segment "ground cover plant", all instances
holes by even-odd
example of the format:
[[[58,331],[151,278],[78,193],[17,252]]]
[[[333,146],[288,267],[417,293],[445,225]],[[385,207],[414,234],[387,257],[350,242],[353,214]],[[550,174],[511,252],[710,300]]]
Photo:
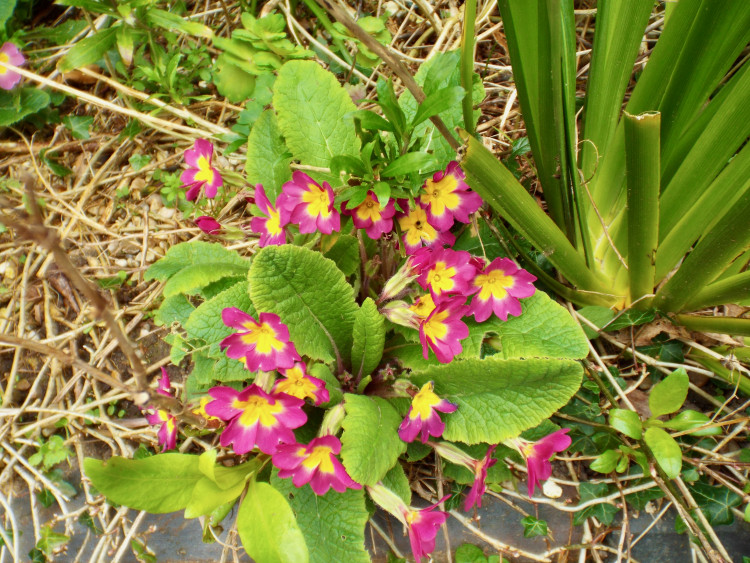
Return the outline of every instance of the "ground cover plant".
[[[744,207],[749,8],[731,3],[720,13],[691,0],[672,6],[657,3],[487,2],[363,5],[360,12],[339,4],[107,2],[66,0],[38,17],[33,2],[18,1],[1,10],[0,121],[5,127],[3,174],[2,394],[2,557],[40,561],[79,557],[156,560],[144,517],[175,512],[196,520],[194,542],[219,543],[222,561],[247,555],[258,561],[416,560],[499,561],[504,557],[543,561],[568,556],[637,560],[637,545],[659,521],[673,514],[676,532],[687,535],[683,555],[716,562],[738,557],[717,531],[748,514],[746,318],[748,241]],[[480,515],[497,498],[511,504],[519,517],[497,529]],[[33,529],[24,529],[14,491],[27,486]],[[448,521],[460,523],[479,544],[451,545]],[[539,508],[571,515],[569,527],[559,532]],[[641,511],[652,523],[636,536],[630,529]],[[523,544],[506,538],[509,528],[524,536]]]

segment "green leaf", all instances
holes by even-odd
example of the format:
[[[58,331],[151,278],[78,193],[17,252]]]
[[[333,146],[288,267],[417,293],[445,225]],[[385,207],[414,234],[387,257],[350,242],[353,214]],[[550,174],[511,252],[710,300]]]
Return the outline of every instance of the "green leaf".
[[[71,131],[73,137],[77,139],[85,140],[90,138],[89,129],[93,122],[94,118],[90,116],[83,116],[67,115],[62,118],[63,125]]]
[[[619,315],[610,323],[603,328],[608,332],[612,332],[632,326],[636,326],[648,323],[654,320],[656,316],[656,313],[654,309],[644,310],[628,309]]]
[[[524,537],[529,538],[541,536],[546,536],[548,533],[548,529],[547,522],[536,518],[532,516],[527,516],[520,521],[524,528]]]
[[[352,372],[355,376],[360,377],[371,374],[378,365],[382,356],[385,339],[385,326],[384,317],[380,314],[374,301],[368,297],[363,303],[356,315],[353,331],[354,339],[352,353]]]
[[[58,71],[64,72],[83,67],[90,64],[95,63],[102,58],[105,53],[115,45],[116,35],[116,26],[98,31],[92,36],[82,39],[73,46],[58,65]]]
[[[10,18],[13,14],[14,10],[16,6],[17,0],[7,0],[0,4],[0,28],[4,28],[6,23]]]
[[[284,495],[267,483],[252,481],[238,512],[236,525],[243,545],[248,554],[256,561],[267,563],[305,563],[309,560],[308,549],[303,535],[297,523],[295,516]]]
[[[290,166],[292,158],[281,134],[275,114],[272,110],[266,110],[260,116],[253,126],[248,138],[247,158],[245,168],[248,182],[252,184],[262,184],[269,199],[273,204],[280,192],[284,183],[291,180],[292,173]]]
[[[227,54],[223,53],[217,58],[215,67],[212,73],[213,82],[221,95],[226,97],[231,103],[241,103],[246,101],[253,95],[256,85],[256,76],[239,67],[231,62],[231,58]],[[246,164],[250,163],[249,156]]]
[[[587,306],[580,309],[578,313],[601,329],[607,325],[615,316],[615,312],[607,307],[597,306]],[[582,323],[582,327],[588,339],[594,339],[599,336],[598,332],[587,325]]]
[[[359,243],[356,237],[348,235],[338,235],[333,245],[324,252],[324,256],[334,261],[339,269],[343,272],[345,276],[350,276],[359,270],[361,259],[359,249]]]
[[[642,436],[642,424],[637,412],[621,409],[612,409],[609,414],[609,424],[615,429],[629,437],[636,440],[640,440]]]
[[[386,474],[382,480],[383,485],[398,495],[405,504],[410,505],[412,496],[409,481],[400,463],[396,463]]]
[[[196,36],[201,36],[210,39],[213,35],[212,29],[200,23],[185,18],[185,17],[163,10],[155,8],[150,8],[146,13],[146,19],[151,25],[171,31],[181,32]]]
[[[625,496],[627,502],[636,510],[643,510],[649,501],[664,497],[664,493],[655,484],[654,487],[646,490],[636,492]],[[637,485],[642,483],[633,483]]]
[[[235,307],[255,317],[256,312],[252,305],[247,289],[247,281],[241,281],[220,293],[211,299],[204,302],[191,313],[184,327],[190,337],[202,340],[209,347],[204,351],[208,356],[219,359],[224,356],[219,347],[220,341],[234,332],[235,330],[225,325],[221,315],[224,308]]]
[[[156,311],[154,315],[154,321],[157,326],[169,326],[174,322],[184,325],[191,313],[195,310],[195,306],[191,304],[184,295],[179,294],[164,299],[162,303]]]
[[[472,544],[465,543],[456,549],[455,558],[456,563],[486,563],[487,559],[480,547]]]
[[[722,430],[719,426],[709,427],[704,427],[712,421],[706,414],[691,410],[683,410],[674,417],[664,423],[664,427],[677,431],[683,431],[692,430],[688,433],[694,436],[705,436],[718,435],[722,434]]]
[[[342,424],[344,431],[341,438],[342,445],[341,456],[346,470],[355,481],[364,485],[373,485],[383,478],[396,462],[400,454],[404,452],[406,445],[399,438],[397,430],[402,421],[401,417],[385,399],[351,394],[345,394],[345,404],[346,416]]]
[[[289,61],[280,69],[274,90],[273,103],[278,115],[278,124],[294,157],[304,164],[328,168],[331,158],[338,155],[350,155],[355,156],[359,154],[360,142],[356,134],[353,121],[343,117],[356,109],[347,92],[338,82],[335,76],[313,61]]]
[[[137,460],[131,460],[115,455],[105,462],[88,457],[84,461],[84,472],[95,487],[111,501],[135,509],[157,514],[168,513],[183,509],[189,504],[194,487],[204,476],[199,470],[198,456],[174,453],[164,453]]]
[[[649,406],[653,417],[657,417],[675,412],[680,408],[686,399],[689,386],[689,378],[684,368],[679,368],[653,387],[649,395]]]
[[[52,557],[55,551],[70,541],[70,537],[63,534],[58,533],[53,530],[51,526],[44,526],[40,531],[40,538],[36,545],[36,548],[43,552],[48,557]]]
[[[607,525],[611,524],[614,519],[614,515],[620,510],[615,506],[608,503],[603,503],[590,506],[581,511],[575,513],[573,524],[577,526],[582,524],[588,517],[596,517],[602,524]],[[582,482],[579,487],[580,497],[580,505],[590,500],[597,499],[608,495],[609,489],[607,485],[603,483],[594,484],[590,483]]]
[[[600,473],[607,474],[615,470],[621,457],[620,453],[618,451],[609,449],[601,454],[591,463],[590,467],[591,469]]]
[[[410,152],[397,158],[393,161],[381,171],[381,176],[393,178],[393,177],[402,176],[412,173],[422,174],[434,171],[440,167],[437,160],[433,155],[422,152]]]
[[[433,116],[453,108],[460,103],[464,97],[465,91],[461,86],[454,86],[433,93],[427,96],[423,102],[419,106],[411,124],[414,126],[418,125]]]
[[[145,274],[145,280],[156,279],[167,282],[164,289],[164,295],[168,297],[180,293],[194,293],[199,292],[214,282],[230,277],[244,276],[249,268],[250,262],[240,256],[236,252],[225,249],[221,244],[198,241],[177,244],[170,248],[165,256],[149,267]]]
[[[580,386],[582,369],[577,362],[570,360],[508,360],[492,357],[484,360],[470,359],[445,365],[427,368],[414,375],[413,380],[418,386],[434,380],[437,395],[458,405],[457,411],[442,417],[446,424],[443,439],[475,444],[480,442],[495,443],[516,437],[522,432],[537,425],[567,403]]]
[[[308,366],[308,373],[312,376],[324,381],[329,392],[329,401],[321,405],[321,407],[326,408],[339,404],[343,399],[343,393],[341,387],[341,383],[333,374],[328,366],[324,364],[316,363]]]
[[[738,506],[742,503],[742,497],[734,492],[723,486],[711,486],[701,482],[696,482],[690,489],[696,502],[699,506],[712,526],[721,525],[731,525],[734,521],[734,516],[730,508]]]
[[[395,132],[394,126],[388,121],[379,115],[369,110],[356,110],[349,115],[360,122],[361,127],[366,130],[378,130]]]
[[[325,362],[331,362],[339,355],[347,364],[352,346],[352,331],[358,308],[354,300],[353,289],[346,281],[343,274],[332,261],[311,250],[301,247],[284,245],[265,247],[256,254],[249,275],[251,299],[257,311],[276,313],[289,328],[291,338],[300,354]]]
[[[645,431],[644,438],[645,441],[659,465],[669,478],[673,479],[679,476],[682,465],[681,450],[679,445],[667,432],[660,428],[650,427]]]
[[[223,489],[206,477],[202,477],[195,486],[192,492],[192,496],[188,504],[185,509],[184,518],[189,519],[210,514],[217,508],[239,497],[245,487],[244,480],[227,489]]]
[[[365,503],[363,490],[347,489],[343,494],[331,490],[323,496],[317,496],[308,485],[297,489],[289,479],[279,479],[275,470],[271,478],[271,484],[285,496],[296,515],[297,521],[308,546],[311,563],[368,563],[370,558],[365,548],[365,526],[369,518]]]
[[[27,116],[43,109],[49,105],[50,101],[50,97],[48,93],[44,91],[29,87],[17,88],[11,91],[0,91],[0,126],[7,126],[19,122]]]
[[[480,325],[488,333],[496,333],[501,342],[502,348],[501,353],[504,358],[539,357],[582,359],[588,355],[588,341],[579,324],[573,319],[568,311],[543,292],[537,291],[533,296],[520,300],[524,312],[518,317],[510,317],[504,322],[494,315]]]

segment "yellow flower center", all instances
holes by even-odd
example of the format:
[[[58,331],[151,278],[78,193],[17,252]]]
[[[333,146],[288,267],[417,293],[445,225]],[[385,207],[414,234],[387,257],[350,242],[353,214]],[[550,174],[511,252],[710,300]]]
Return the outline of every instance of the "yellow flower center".
[[[433,182],[431,178],[426,181],[425,193],[420,196],[421,202],[431,206],[431,210],[434,215],[442,215],[447,207],[449,209],[454,209],[458,207],[460,202],[459,197],[455,192],[458,185],[456,178],[452,175],[447,175],[437,182]]]
[[[331,215],[330,204],[330,199],[326,190],[321,187],[311,183],[308,186],[308,190],[303,194],[302,199],[305,203],[308,203],[307,210],[308,214],[312,216],[321,216],[325,218]]]
[[[9,62],[9,57],[6,53],[2,52],[0,52],[0,75],[3,75],[9,71],[9,69],[3,64]]]
[[[431,294],[426,294],[420,298],[417,302],[412,305],[409,309],[417,315],[422,318],[427,318],[432,312],[436,307]]]
[[[399,219],[399,223],[402,230],[406,232],[406,240],[409,245],[414,246],[418,244],[423,239],[429,242],[433,241],[437,236],[437,232],[427,221],[426,211],[420,207],[416,207],[406,216]]]
[[[369,219],[376,223],[381,217],[381,208],[379,203],[373,200],[371,196],[368,194],[364,202],[356,208],[356,213],[359,218],[363,220]]]
[[[204,156],[200,156],[197,163],[198,171],[195,176],[196,181],[206,182],[210,184],[214,182],[214,171],[208,159]]]
[[[427,282],[434,291],[438,294],[448,291],[454,288],[455,284],[452,277],[456,275],[456,269],[452,267],[448,268],[444,262],[438,262],[429,270],[427,277]]]
[[[424,323],[423,328],[425,335],[430,339],[434,341],[441,340],[447,335],[448,329],[447,325],[443,322],[449,315],[449,311],[442,311],[431,318]]]
[[[259,421],[261,425],[268,427],[275,426],[277,422],[276,415],[283,411],[283,406],[278,402],[270,403],[264,397],[252,396],[246,401],[240,401],[235,399],[232,404],[233,408],[242,409],[243,413],[240,416],[239,422],[242,426],[249,427],[254,425]]]
[[[278,351],[284,349],[284,343],[277,338],[274,329],[266,323],[258,325],[253,325],[247,326],[251,323],[246,323],[246,327],[251,330],[247,333],[242,335],[242,341],[247,344],[255,344],[255,350],[259,353],[265,355],[271,353],[272,349]]]
[[[266,227],[269,233],[274,236],[280,234],[282,230],[280,223],[280,215],[279,211],[271,209],[269,212],[269,217],[266,223]]]
[[[427,382],[414,397],[412,400],[412,409],[409,415],[411,419],[415,419],[418,417],[422,420],[426,420],[431,416],[434,407],[440,404],[441,400],[433,391],[433,382]]]
[[[316,446],[309,455],[302,463],[303,466],[308,469],[312,469],[318,467],[322,472],[331,474],[335,472],[334,466],[331,458],[332,456],[332,452],[331,448],[324,446]]]
[[[514,278],[510,276],[506,276],[502,270],[493,270],[486,274],[477,275],[474,281],[474,285],[481,288],[479,298],[484,301],[488,300],[492,296],[498,299],[504,298],[507,294],[506,288],[514,286]]]
[[[296,367],[286,370],[286,379],[279,381],[276,387],[276,391],[285,393],[300,399],[304,399],[308,397],[314,399],[315,397],[315,392],[317,388],[313,382],[303,374],[302,370]]]

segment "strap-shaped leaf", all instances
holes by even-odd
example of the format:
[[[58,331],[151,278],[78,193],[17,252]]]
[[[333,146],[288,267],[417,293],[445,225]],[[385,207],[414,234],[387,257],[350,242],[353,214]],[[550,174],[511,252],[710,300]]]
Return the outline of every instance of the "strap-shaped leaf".
[[[340,358],[343,362],[348,363],[352,345],[352,331],[358,308],[354,300],[353,290],[334,262],[311,250],[301,247],[284,245],[265,247],[255,257],[249,274],[250,296],[257,312],[275,312],[289,328],[291,338],[300,354],[326,362]]]
[[[379,313],[375,302],[367,297],[357,313],[354,325],[354,340],[352,354],[352,372],[357,376],[364,376],[370,374],[377,366],[382,356],[385,338],[385,325],[383,316]]]
[[[283,184],[291,179],[291,170],[289,166],[292,158],[281,134],[275,114],[270,110],[263,112],[253,126],[248,138],[246,169],[248,182],[254,185],[262,184],[269,199],[273,203],[280,192]]]
[[[580,364],[571,360],[506,360],[491,358],[483,360],[470,359],[441,366],[428,368],[416,375],[413,380],[419,385],[433,380],[435,393],[459,406],[455,412],[441,416],[446,424],[444,439],[474,444],[479,443],[496,443],[518,436],[524,431],[537,425],[566,404],[580,386],[582,371]]]

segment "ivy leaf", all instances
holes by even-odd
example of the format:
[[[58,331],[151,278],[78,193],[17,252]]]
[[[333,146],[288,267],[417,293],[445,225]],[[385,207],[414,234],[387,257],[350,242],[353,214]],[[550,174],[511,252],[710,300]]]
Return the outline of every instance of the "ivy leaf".
[[[455,554],[455,559],[456,563],[487,563],[488,560],[481,548],[475,545],[466,543],[458,547]]]
[[[510,317],[504,322],[494,315],[480,325],[488,333],[496,333],[501,343],[502,348],[500,352],[504,358],[539,357],[581,359],[588,355],[588,341],[582,329],[565,308],[555,302],[545,292],[537,291],[534,295],[520,301],[524,312],[518,317]]]
[[[341,439],[342,445],[341,456],[346,470],[355,481],[364,485],[373,485],[383,478],[396,462],[400,454],[404,452],[406,445],[398,436],[397,430],[402,420],[398,413],[384,398],[350,394],[346,394],[344,402],[346,413],[342,426],[344,430]]]
[[[636,492],[625,496],[626,501],[636,510],[640,511],[644,509],[649,501],[664,497],[664,493],[655,484],[654,487],[646,490]],[[641,484],[640,482],[633,484]]]
[[[586,306],[577,311],[578,313],[598,327],[601,328],[607,325],[612,320],[616,313],[607,307],[597,306]],[[596,339],[599,335],[597,331],[587,325],[583,324],[581,325],[588,339]]]
[[[584,510],[575,513],[573,524],[577,526],[582,524],[588,517],[596,517],[602,524],[607,525],[611,524],[615,515],[619,510],[615,505],[607,503],[601,503],[586,507]],[[607,496],[609,493],[609,487],[603,483],[599,483],[595,484],[582,482],[579,488],[580,500],[580,504],[584,504],[588,501]]]
[[[660,428],[654,427],[649,427],[644,434],[644,439],[659,465],[671,480],[679,476],[682,465],[681,450],[679,445],[667,432]]]
[[[354,300],[353,289],[346,281],[343,274],[332,261],[309,249],[290,245],[264,247],[255,257],[249,275],[251,299],[257,311],[276,313],[288,327],[291,338],[299,353],[327,363],[334,360],[338,352],[345,363],[348,363],[352,345],[352,331],[358,308]]]
[[[446,426],[443,439],[474,444],[481,442],[496,443],[518,436],[522,432],[537,425],[567,403],[580,386],[582,369],[577,362],[570,360],[508,360],[492,357],[483,360],[471,359],[426,369],[415,374],[413,380],[419,386],[434,380],[435,391],[438,395],[458,405],[456,412],[443,416]]]
[[[656,315],[656,311],[652,309],[646,310],[628,309],[619,315],[609,324],[603,327],[607,332],[612,332],[631,326],[635,326],[647,323],[654,320]]]
[[[687,396],[689,385],[689,378],[684,368],[679,368],[670,374],[663,380],[655,385],[651,390],[649,396],[649,406],[653,417],[657,417],[675,412],[681,407]]]
[[[221,340],[233,333],[235,330],[225,325],[221,316],[223,309],[229,307],[236,307],[253,316],[257,313],[252,305],[247,289],[247,281],[241,281],[220,293],[211,299],[204,302],[191,313],[184,327],[190,337],[202,340],[208,347],[204,352],[210,357],[220,359],[224,356],[219,347]]]
[[[239,509],[236,524],[243,546],[253,560],[265,563],[305,563],[309,561],[308,549],[303,535],[298,525],[294,514],[285,497],[268,483],[251,481],[246,495]]]
[[[352,368],[352,373],[359,377],[371,374],[379,363],[382,356],[385,339],[385,325],[384,318],[378,311],[377,306],[371,298],[366,298],[356,315],[353,331]]]
[[[50,101],[50,97],[48,93],[44,91],[29,87],[17,88],[12,91],[4,91],[0,92],[0,126],[6,126],[11,125],[20,121],[27,116],[37,112],[49,105]]]
[[[293,159],[284,141],[275,115],[272,110],[266,110],[260,116],[253,126],[248,137],[247,155],[245,168],[248,182],[253,185],[262,184],[269,199],[273,204],[280,192],[284,183],[291,180],[292,172],[289,165]]]
[[[165,256],[150,266],[144,276],[144,280],[156,279],[167,282],[164,288],[164,296],[168,297],[180,293],[198,293],[213,283],[228,277],[245,276],[251,263],[235,252],[225,249],[221,244],[198,241],[177,244],[170,248]]]
[[[527,516],[520,521],[524,528],[524,537],[531,538],[541,536],[546,536],[548,533],[547,521],[538,519],[533,516]]]
[[[168,513],[184,509],[190,501],[194,487],[204,477],[199,468],[198,456],[174,453],[164,453],[137,460],[132,460],[113,455],[106,463],[89,457],[84,460],[84,472],[95,487],[111,501],[138,510],[142,510],[156,514]]]
[[[308,485],[297,489],[289,479],[279,479],[275,470],[271,478],[271,484],[286,497],[297,518],[297,522],[309,548],[311,563],[368,563],[370,558],[365,548],[365,526],[369,517],[365,504],[364,491],[348,489],[342,494],[331,490],[323,496],[317,496]]]
[[[334,75],[313,61],[289,61],[280,68],[274,91],[273,103],[278,115],[279,127],[294,158],[307,165],[327,167],[335,155],[359,155],[360,142],[356,134],[353,120],[343,117],[356,109],[348,94]]]
[[[730,508],[738,506],[742,503],[742,497],[725,487],[719,486],[713,486],[700,482],[689,487],[696,502],[699,506],[712,526],[721,525],[731,525],[734,521],[734,516]]]
[[[89,128],[93,124],[94,118],[90,116],[83,116],[67,115],[62,118],[62,121],[66,128],[70,130],[73,137],[77,139],[86,140],[90,138]]]

